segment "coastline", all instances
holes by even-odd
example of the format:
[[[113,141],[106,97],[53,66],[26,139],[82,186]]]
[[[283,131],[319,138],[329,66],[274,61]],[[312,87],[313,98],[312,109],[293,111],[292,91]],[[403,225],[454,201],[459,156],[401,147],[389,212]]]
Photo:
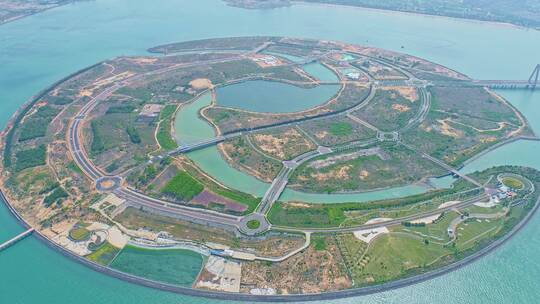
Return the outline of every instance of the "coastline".
[[[515,236],[530,220],[537,211],[540,204],[540,196],[532,208],[523,219],[512,228],[507,234],[474,253],[446,266],[421,274],[377,285],[315,294],[275,295],[257,295],[203,290],[162,283],[125,273],[93,262],[75,254],[55,243],[36,230],[33,235],[47,247],[80,264],[106,275],[128,282],[165,291],[191,296],[203,297],[213,299],[264,302],[284,302],[329,300],[373,294],[409,286],[441,276],[464,267],[493,252]],[[0,189],[0,198],[22,227],[29,228],[31,227],[10,204],[2,189]]]
[[[294,0],[290,2],[293,5],[321,5],[327,7],[332,7],[339,8],[339,7],[365,10],[373,12],[391,15],[399,15],[403,14],[411,16],[417,16],[433,18],[442,18],[447,19],[453,21],[461,21],[473,23],[478,24],[483,24],[501,27],[518,29],[525,30],[531,30],[540,31],[540,28],[528,27],[520,25],[507,22],[486,20],[469,18],[464,18],[448,16],[406,11],[377,8],[368,7],[362,6],[356,6],[340,4],[336,4],[317,2],[307,2],[300,0]]]
[[[50,7],[45,8],[28,14],[23,14],[15,17],[4,22],[0,23],[0,26],[28,17],[38,14],[39,14],[48,10],[54,9],[60,7],[76,2],[76,0],[74,1],[72,1],[60,4],[56,4]]]
[[[250,301],[286,301],[309,300],[332,299],[358,295],[374,293],[406,286],[410,285],[444,274],[460,267],[461,260],[454,263],[429,272],[390,282],[379,285],[364,287],[353,290],[347,290],[316,294],[296,295],[263,296],[257,295],[216,292],[197,290],[190,288],[185,289],[177,286],[161,283],[131,275],[103,266],[94,263],[84,258],[72,253],[63,247],[51,241],[50,239],[38,232],[37,238],[44,242],[48,246],[60,252],[65,256],[70,257],[83,264],[95,270],[123,280],[141,285],[179,293],[189,295],[195,295],[204,297],[226,299],[236,299]],[[5,201],[8,208],[25,227],[29,226],[28,224],[11,205],[0,188],[0,195]],[[496,248],[501,245],[490,246],[500,240],[504,243],[506,238],[513,237],[505,235],[470,255],[474,256],[478,253],[482,253],[485,248],[493,248],[487,251],[482,255],[485,255]],[[523,221],[528,222],[529,214],[535,212],[538,206],[538,199],[532,208],[522,220],[507,234],[515,233],[514,228],[526,224],[521,224]],[[426,278],[415,278],[424,276],[425,274]],[[463,265],[470,263],[466,261]],[[448,270],[443,270],[448,266]]]

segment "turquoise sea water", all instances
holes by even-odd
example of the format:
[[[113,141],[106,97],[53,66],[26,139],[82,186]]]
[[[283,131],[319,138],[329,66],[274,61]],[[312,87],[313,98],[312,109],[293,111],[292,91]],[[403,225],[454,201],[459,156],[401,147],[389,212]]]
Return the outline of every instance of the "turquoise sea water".
[[[370,45],[406,52],[438,62],[480,79],[526,79],[534,65],[540,61],[540,32],[513,27],[477,22],[339,7],[301,5],[268,11],[246,10],[228,7],[217,0],[182,1],[98,0],[68,5],[0,26],[0,124],[4,124],[16,109],[36,92],[70,73],[101,60],[120,55],[143,54],[147,47],[169,42],[202,38],[247,35],[280,35],[337,40]],[[28,238],[0,254],[0,303],[220,303],[224,301],[192,298],[145,288],[108,277],[71,261],[51,250],[33,238]],[[538,255],[540,248],[540,215],[536,216],[518,235],[500,249],[477,262],[447,275],[409,287],[369,296],[331,301],[327,303],[535,303],[540,296],[540,266]],[[517,142],[497,150],[474,162],[465,171],[502,163],[524,164],[540,168],[539,143]],[[503,92],[527,117],[538,132],[540,128],[540,92]],[[0,240],[5,240],[22,230],[2,204],[0,208]]]

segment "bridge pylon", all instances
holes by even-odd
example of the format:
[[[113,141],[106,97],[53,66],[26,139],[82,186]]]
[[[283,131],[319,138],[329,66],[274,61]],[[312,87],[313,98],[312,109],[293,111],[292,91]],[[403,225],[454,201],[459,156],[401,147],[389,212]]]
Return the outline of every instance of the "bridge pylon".
[[[531,74],[529,79],[528,82],[532,89],[533,87],[533,89],[539,84],[540,76],[540,64],[537,64],[535,68]]]

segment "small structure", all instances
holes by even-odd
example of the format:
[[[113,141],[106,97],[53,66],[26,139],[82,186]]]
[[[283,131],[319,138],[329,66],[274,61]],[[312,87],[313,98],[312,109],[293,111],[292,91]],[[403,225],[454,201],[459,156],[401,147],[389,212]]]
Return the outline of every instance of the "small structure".
[[[139,115],[137,119],[138,122],[152,122],[158,118],[162,109],[163,105],[157,104],[145,104]]]
[[[358,230],[353,232],[354,236],[358,239],[364,242],[369,244],[371,240],[372,240],[379,235],[389,233],[389,231],[384,225],[383,227],[379,227],[370,229]]]
[[[450,239],[454,238],[454,234],[455,235],[453,228],[452,230],[452,227],[448,227],[447,231],[449,238],[452,238]]]
[[[345,76],[350,79],[353,80],[357,80],[360,78],[361,74],[358,72],[350,72],[345,75]]]

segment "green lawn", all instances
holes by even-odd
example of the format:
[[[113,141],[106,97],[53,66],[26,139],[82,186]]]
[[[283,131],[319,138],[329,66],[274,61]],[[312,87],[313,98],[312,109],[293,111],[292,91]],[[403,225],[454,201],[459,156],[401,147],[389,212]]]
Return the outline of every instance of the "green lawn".
[[[92,253],[86,256],[86,258],[92,261],[102,265],[108,265],[117,254],[120,250],[109,243],[105,241],[105,243]]]
[[[453,212],[448,212],[443,215],[440,219],[436,220],[436,223],[428,224],[424,226],[420,227],[406,227],[406,229],[413,231],[419,232],[425,235],[432,236],[438,239],[448,240],[448,233],[447,231],[451,221],[459,216],[458,214],[452,211]]]
[[[353,129],[351,125],[349,123],[345,122],[334,122],[336,123],[331,123],[329,129],[330,133],[335,136],[347,136],[351,134]]]
[[[195,196],[204,190],[204,186],[185,171],[180,171],[177,175],[168,182],[161,190],[161,192],[166,194],[171,195],[180,200],[189,201]]]
[[[502,182],[504,185],[513,189],[517,189],[518,190],[523,188],[524,186],[523,182],[516,178],[510,177],[504,177],[503,179],[502,177]]]
[[[77,241],[82,241],[87,240],[90,236],[90,231],[83,227],[79,227],[74,229],[69,232],[69,237],[74,240]]]
[[[503,219],[490,219],[488,220],[484,219],[480,220],[480,222],[475,219],[471,219],[459,225],[458,224],[457,232],[456,247],[462,250],[469,248],[475,245],[475,242],[489,237],[494,235],[498,230],[503,223]]]
[[[259,228],[261,224],[260,221],[256,220],[251,220],[247,222],[247,227],[250,229],[257,229]]]
[[[362,272],[363,276],[371,276],[378,282],[390,280],[405,274],[408,270],[429,265],[437,260],[437,259],[450,253],[448,249],[436,244],[430,243],[426,245],[423,241],[418,239],[398,236],[384,235],[375,240],[368,251],[369,261]]]
[[[120,253],[110,266],[121,271],[153,280],[183,286],[191,286],[198,274],[201,268],[203,260],[202,256],[192,251],[175,249],[161,250],[144,249],[127,245]]]

